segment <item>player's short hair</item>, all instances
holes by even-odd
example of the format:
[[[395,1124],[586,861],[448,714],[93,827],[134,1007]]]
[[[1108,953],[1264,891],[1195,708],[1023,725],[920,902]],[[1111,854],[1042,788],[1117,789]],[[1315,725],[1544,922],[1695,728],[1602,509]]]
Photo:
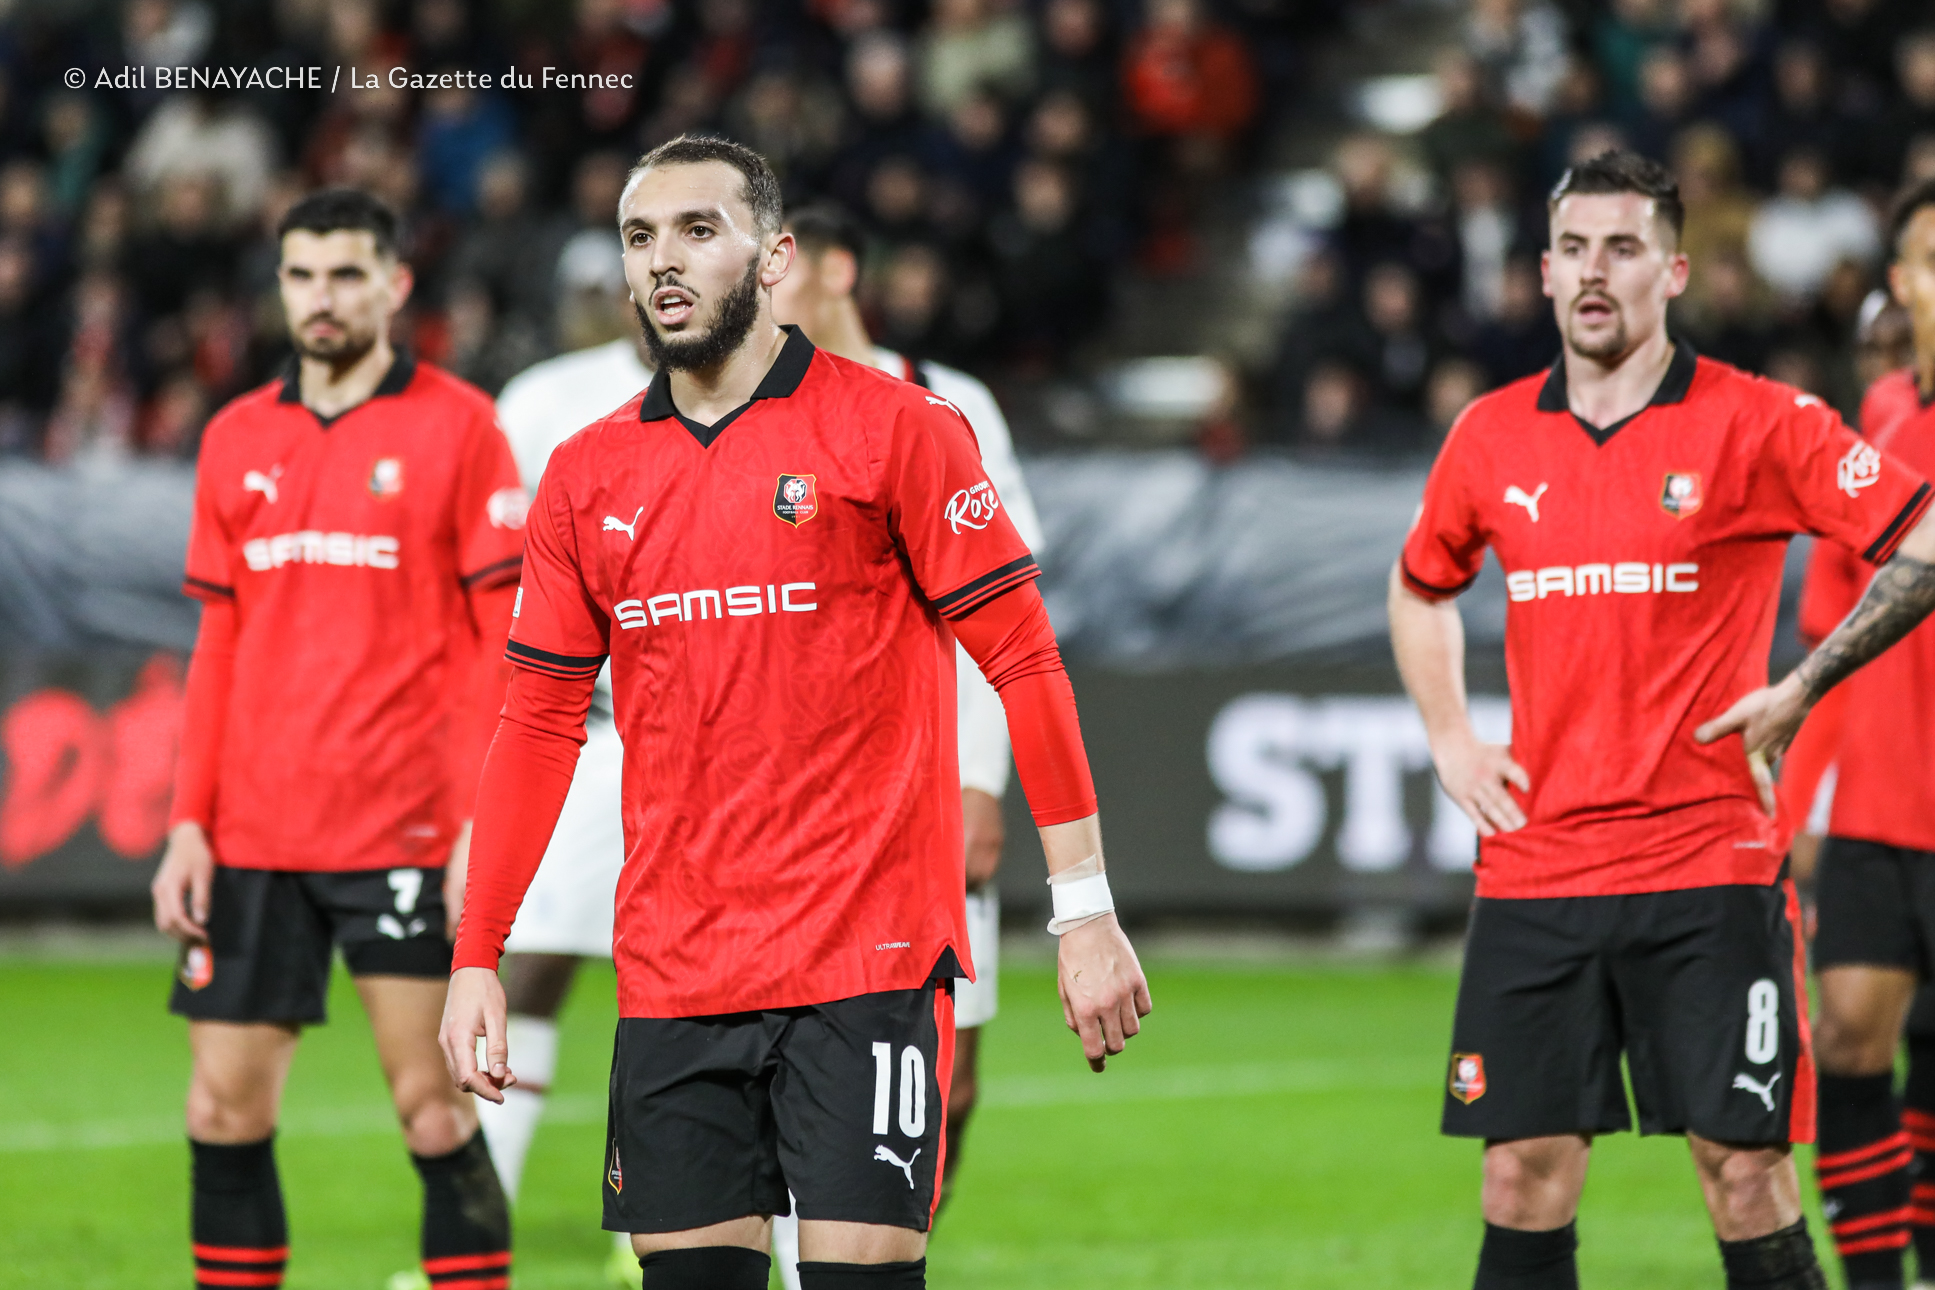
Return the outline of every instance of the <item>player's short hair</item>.
[[[1925,208],[1935,207],[1935,178],[1928,178],[1908,186],[1897,195],[1891,207],[1888,228],[1891,255],[1898,258],[1902,254],[1901,240],[1909,224],[1917,213]]]
[[[372,234],[378,255],[392,258],[398,255],[402,239],[402,222],[395,210],[377,197],[363,190],[346,187],[330,187],[309,194],[294,204],[280,220],[277,230],[278,243],[291,231],[304,231],[322,235],[338,231],[366,231]]]
[[[1672,229],[1676,246],[1683,235],[1685,210],[1678,185],[1670,171],[1659,162],[1627,149],[1610,149],[1568,169],[1551,191],[1548,198],[1548,212],[1552,213],[1566,196],[1631,193],[1653,199],[1658,216]]]
[[[627,175],[624,191],[628,192],[640,174],[655,167],[721,162],[739,171],[744,179],[742,196],[752,210],[755,235],[762,239],[780,230],[783,210],[781,187],[777,177],[763,156],[751,148],[732,140],[710,136],[684,134],[657,146],[639,158]]]
[[[785,224],[804,253],[817,256],[830,249],[842,249],[853,255],[857,263],[864,258],[866,243],[865,235],[858,221],[837,203],[821,201],[793,210],[786,215]]]

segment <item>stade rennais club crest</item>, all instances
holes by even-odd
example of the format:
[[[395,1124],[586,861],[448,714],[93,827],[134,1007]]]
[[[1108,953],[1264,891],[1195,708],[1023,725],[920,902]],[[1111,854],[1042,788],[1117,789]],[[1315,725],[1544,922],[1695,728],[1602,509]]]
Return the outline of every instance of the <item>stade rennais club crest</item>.
[[[782,521],[795,527],[815,517],[819,511],[816,489],[816,476],[809,474],[782,474],[778,478],[773,504],[773,514]]]

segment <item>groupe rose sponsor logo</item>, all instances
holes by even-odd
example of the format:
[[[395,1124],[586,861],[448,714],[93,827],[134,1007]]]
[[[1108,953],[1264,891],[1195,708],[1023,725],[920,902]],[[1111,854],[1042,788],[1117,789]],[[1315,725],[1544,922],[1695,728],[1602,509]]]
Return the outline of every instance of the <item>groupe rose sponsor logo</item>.
[[[953,532],[958,534],[965,528],[973,530],[985,529],[1000,507],[1000,501],[990,481],[985,480],[958,491],[951,497],[945,509],[945,515]]]

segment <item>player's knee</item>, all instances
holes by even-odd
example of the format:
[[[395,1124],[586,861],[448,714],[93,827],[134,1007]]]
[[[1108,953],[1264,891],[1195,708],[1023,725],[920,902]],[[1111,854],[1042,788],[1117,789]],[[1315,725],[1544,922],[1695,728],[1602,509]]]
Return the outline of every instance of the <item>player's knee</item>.
[[[199,1071],[191,1081],[185,1115],[188,1136],[195,1141],[211,1143],[234,1143],[259,1141],[271,1135],[275,1130],[276,1108],[273,1099],[260,1089],[209,1078]]]
[[[393,1090],[394,1105],[407,1147],[414,1155],[439,1156],[456,1150],[468,1142],[478,1127],[477,1115],[469,1097],[453,1087],[445,1073],[439,1071],[416,1073],[398,1080]]]
[[[1554,1229],[1570,1221],[1577,1207],[1579,1174],[1572,1144],[1559,1145],[1547,1142],[1497,1143],[1485,1151],[1483,1173],[1483,1209],[1487,1221],[1509,1228],[1531,1230]]]
[[[1774,1197],[1784,1191],[1783,1182],[1792,1171],[1791,1154],[1778,1148],[1733,1147],[1704,1141],[1694,1154],[1695,1163],[1716,1206],[1730,1213],[1747,1214],[1758,1212]]]
[[[766,1290],[770,1279],[771,1259],[766,1253],[737,1246],[704,1246],[692,1248],[662,1250],[640,1256],[643,1290]]]
[[[1893,1069],[1896,1037],[1884,1027],[1867,1024],[1864,1018],[1846,1016],[1825,1008],[1813,1028],[1814,1055],[1819,1068],[1826,1074],[1853,1076],[1883,1073]]]

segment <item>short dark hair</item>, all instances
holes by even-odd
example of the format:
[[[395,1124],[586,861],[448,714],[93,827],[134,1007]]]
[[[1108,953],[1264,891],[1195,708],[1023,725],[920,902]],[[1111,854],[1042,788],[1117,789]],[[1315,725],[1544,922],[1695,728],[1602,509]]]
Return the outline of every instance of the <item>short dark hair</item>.
[[[1896,197],[1891,207],[1888,226],[1890,254],[1898,258],[1901,254],[1901,239],[1909,224],[1920,210],[1935,206],[1935,178],[1922,180],[1902,190]]]
[[[866,247],[865,235],[857,220],[842,207],[834,203],[822,201],[813,203],[788,213],[785,219],[785,227],[792,232],[803,252],[817,256],[829,249],[842,249],[853,255],[857,262],[864,258]]]
[[[1554,211],[1566,196],[1629,193],[1637,194],[1654,200],[1657,214],[1672,228],[1676,246],[1683,234],[1685,209],[1677,183],[1669,170],[1659,162],[1627,149],[1611,149],[1568,169],[1550,192],[1547,211]]]
[[[654,167],[721,162],[738,170],[744,178],[743,198],[751,208],[755,234],[762,239],[781,229],[783,202],[780,183],[767,161],[753,149],[732,140],[709,136],[686,134],[660,144],[639,158],[628,173],[625,186],[627,191],[641,173]]]
[[[402,237],[402,222],[394,209],[370,193],[349,187],[331,187],[314,192],[296,202],[280,220],[277,230],[278,243],[291,231],[305,231],[320,235],[338,231],[366,231],[372,234],[378,254],[387,257],[398,256]]]

